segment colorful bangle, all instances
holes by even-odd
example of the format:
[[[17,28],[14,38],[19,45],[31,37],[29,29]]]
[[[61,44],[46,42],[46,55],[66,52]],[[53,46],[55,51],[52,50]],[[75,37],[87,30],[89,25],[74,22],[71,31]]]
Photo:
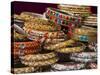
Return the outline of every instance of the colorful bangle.
[[[50,19],[49,20],[54,22],[55,23],[59,25],[66,25],[66,26],[70,23],[79,24],[81,22],[81,18],[80,17],[76,17],[71,14],[65,12],[58,9],[52,8],[47,8],[47,10],[45,14],[46,18]]]
[[[35,54],[31,55],[33,54],[29,55],[21,56],[20,59],[26,61],[38,61],[50,59],[56,57],[56,54],[53,52],[49,52],[51,53],[41,54]]]
[[[85,66],[85,64],[84,63],[80,63],[70,62],[65,62],[67,63],[60,64],[56,64],[52,65],[52,67],[53,69],[58,71],[62,71],[75,70],[83,69]]]
[[[13,68],[12,67],[11,72],[15,74],[26,73],[34,72],[40,68],[36,67],[23,67],[21,68]]]
[[[90,58],[88,59],[97,58],[97,53],[95,52],[82,52],[80,53],[72,53],[71,56],[73,57],[84,58],[88,58],[86,59]]]
[[[49,65],[56,63],[58,60],[59,59],[55,57],[47,60],[46,60],[35,62],[29,61],[25,61],[21,60],[22,64],[29,66],[39,66],[37,67]]]
[[[45,44],[44,49],[49,50],[53,50],[65,47],[74,43],[76,42],[73,40],[68,40],[63,42],[62,42],[52,45],[46,45]]]
[[[97,58],[91,58],[93,59],[89,58],[86,58],[74,57],[71,56],[70,59],[75,61],[78,62],[85,62],[83,63],[92,62],[96,62],[97,60]]]
[[[72,47],[68,47],[57,49],[54,51],[61,53],[71,53],[80,52],[84,50],[85,49],[85,45],[82,43],[80,43],[81,46]]]

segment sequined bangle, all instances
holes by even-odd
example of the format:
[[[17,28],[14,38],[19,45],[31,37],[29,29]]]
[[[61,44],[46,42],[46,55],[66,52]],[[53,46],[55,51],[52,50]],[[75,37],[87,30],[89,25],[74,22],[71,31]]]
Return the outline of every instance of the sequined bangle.
[[[86,59],[90,58],[88,59],[92,58],[90,59],[94,58],[97,58],[97,53],[95,52],[82,52],[80,53],[72,53],[71,56],[73,57],[84,58],[88,58]]]
[[[55,44],[51,45],[46,45],[45,44],[44,49],[49,50],[53,50],[65,47],[74,43],[76,42],[73,40],[69,40]]]
[[[64,71],[73,70],[77,70],[85,68],[85,64],[84,63],[80,63],[70,62],[65,62],[67,63],[60,64],[56,64],[52,65],[52,69],[58,71]]]
[[[85,49],[85,45],[82,43],[80,43],[81,46],[72,47],[68,47],[57,49],[54,51],[61,53],[71,53],[80,52],[84,50]]]
[[[13,68],[12,67],[11,72],[15,74],[26,73],[34,72],[40,68],[36,67],[22,67],[20,68]]]
[[[84,63],[91,62],[96,62],[97,60],[97,58],[91,58],[93,59],[89,58],[81,58],[77,57],[79,58],[75,57],[70,57],[70,59],[75,61],[78,62],[86,62]]]
[[[56,54],[53,52],[49,52],[51,53],[39,54],[34,54],[22,56],[21,55],[20,59],[26,61],[38,61],[50,59],[56,57]]]
[[[51,8],[47,8],[45,15],[47,19],[48,18],[51,22],[52,21],[57,24],[60,25],[65,25],[66,26],[70,23],[78,24],[77,23],[79,24],[81,21],[81,17],[76,17],[71,14],[68,13],[60,10],[59,9]]]
[[[40,66],[38,67],[43,66],[50,65],[56,63],[58,60],[58,58],[54,58],[56,57],[46,60],[35,62],[29,61],[25,61],[21,60],[22,64],[29,66]]]

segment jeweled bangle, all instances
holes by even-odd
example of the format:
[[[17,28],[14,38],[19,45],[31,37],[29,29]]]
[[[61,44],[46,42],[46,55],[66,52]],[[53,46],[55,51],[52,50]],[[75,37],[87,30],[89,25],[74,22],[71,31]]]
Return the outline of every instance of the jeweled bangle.
[[[33,54],[22,56],[20,58],[21,60],[30,61],[37,61],[50,59],[57,56],[56,55],[54,52],[49,52],[51,53],[41,54]]]
[[[61,71],[73,70],[77,70],[82,69],[86,66],[85,65],[84,63],[80,63],[70,62],[65,62],[67,63],[60,64],[56,64],[52,65],[52,67],[54,70]]]
[[[84,28],[75,28],[74,33],[74,34],[85,35],[92,36],[96,36],[97,34],[97,30],[95,29],[83,27]]]
[[[90,58],[88,59],[93,58],[97,58],[97,53],[95,52],[82,52],[80,53],[72,53],[71,55],[72,57],[85,58]]]
[[[24,26],[25,25],[23,29],[39,30],[39,31],[59,31],[61,29],[60,26],[56,25],[54,23],[52,23],[46,20],[43,20],[44,22],[41,21],[40,22],[38,20],[34,22],[25,22]],[[44,22],[46,22],[44,23]]]
[[[34,40],[34,36],[40,37],[53,38],[57,38],[64,37],[65,36],[63,32],[59,31],[52,32],[46,31],[42,31],[32,30],[29,29],[25,31],[29,34],[30,37],[31,35],[31,40],[33,38]]]
[[[73,35],[72,39],[75,40],[86,42],[93,42],[97,41],[97,36],[93,36],[85,35],[73,34]]]
[[[44,49],[49,50],[53,50],[65,47],[74,43],[76,42],[73,40],[68,40],[63,42],[62,42],[52,45],[46,45],[45,44]]]
[[[26,42],[15,42],[11,44],[13,45],[14,43],[14,49],[16,49],[27,48],[31,48],[35,49],[40,48],[40,43],[37,41],[30,41]]]
[[[54,50],[57,52],[64,53],[71,53],[80,52],[84,50],[85,49],[85,45],[81,43],[80,42],[81,46],[71,47],[67,47]]]
[[[69,22],[76,24],[78,23],[78,25],[81,21],[81,17],[76,17],[71,14],[65,12],[58,9],[52,8],[47,8],[46,13],[45,12],[46,18],[47,18],[51,21],[59,25],[66,25],[67,26]]]
[[[17,74],[24,73],[28,73],[33,72],[39,69],[38,67],[23,67],[19,68],[12,68],[11,71],[12,73]]]
[[[59,59],[55,57],[47,60],[45,60],[36,62],[32,61],[34,62],[30,61],[25,61],[21,60],[22,64],[29,66],[44,66],[53,64],[57,62],[58,60]]]
[[[97,58],[86,58],[74,57],[70,56],[72,57],[69,58],[77,62],[86,62],[84,63],[91,62],[96,62],[97,60]]]

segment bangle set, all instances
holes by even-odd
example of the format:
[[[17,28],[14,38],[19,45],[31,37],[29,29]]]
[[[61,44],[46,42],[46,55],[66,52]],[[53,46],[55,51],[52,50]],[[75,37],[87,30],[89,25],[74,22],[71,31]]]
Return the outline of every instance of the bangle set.
[[[53,69],[57,71],[64,71],[73,70],[77,70],[85,68],[85,64],[84,63],[80,63],[70,62],[65,62],[67,63],[60,64],[56,64],[52,65],[52,69]]]
[[[12,67],[11,72],[17,74],[23,73],[27,73],[34,72],[40,68],[37,67],[23,67],[19,68],[13,68]]]
[[[45,45],[44,48],[44,49],[49,50],[53,50],[65,47],[70,45],[76,42],[73,40],[68,40],[66,41],[55,44],[51,45],[53,44],[49,45]]]

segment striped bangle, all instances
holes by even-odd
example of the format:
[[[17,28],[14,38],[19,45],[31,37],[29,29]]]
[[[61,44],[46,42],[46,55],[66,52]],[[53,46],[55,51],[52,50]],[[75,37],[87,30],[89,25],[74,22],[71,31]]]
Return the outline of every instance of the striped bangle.
[[[47,60],[46,60],[34,62],[30,61],[27,61],[21,60],[22,64],[29,66],[39,66],[37,67],[49,65],[56,63],[58,60],[59,59],[55,57]]]
[[[66,41],[52,45],[46,45],[45,44],[44,49],[49,50],[53,50],[65,47],[74,43],[76,42],[73,40],[68,40]]]
[[[79,53],[72,53],[71,55],[72,57],[83,58],[85,59],[86,57],[87,59],[90,58],[88,59],[97,58],[97,53],[95,52],[83,52]]]
[[[91,58],[93,59],[89,58],[83,58],[75,57],[71,56],[70,59],[75,61],[78,62],[85,62],[83,63],[92,62],[96,62],[97,60],[97,58]]]
[[[40,68],[36,67],[23,67],[21,68],[13,68],[12,67],[11,72],[15,74],[26,73],[34,72]]]
[[[85,49],[85,45],[82,43],[79,44],[82,46],[71,47],[67,47],[54,50],[57,52],[64,53],[71,53],[80,52],[84,50]]]
[[[57,24],[60,25],[66,25],[67,27],[68,23],[72,23],[77,24],[75,23],[80,23],[81,19],[80,17],[76,17],[71,14],[65,12],[58,9],[52,8],[47,8],[46,14],[45,12],[46,18],[47,18],[51,21],[52,21]]]
[[[38,61],[50,59],[57,56],[56,55],[54,52],[49,52],[51,53],[41,54],[34,54],[22,56],[21,55],[20,59],[26,61]]]
[[[84,63],[80,63],[70,62],[65,62],[67,63],[60,64],[56,64],[52,65],[52,67],[53,69],[58,71],[62,71],[75,70],[83,69],[85,66],[85,64]]]

